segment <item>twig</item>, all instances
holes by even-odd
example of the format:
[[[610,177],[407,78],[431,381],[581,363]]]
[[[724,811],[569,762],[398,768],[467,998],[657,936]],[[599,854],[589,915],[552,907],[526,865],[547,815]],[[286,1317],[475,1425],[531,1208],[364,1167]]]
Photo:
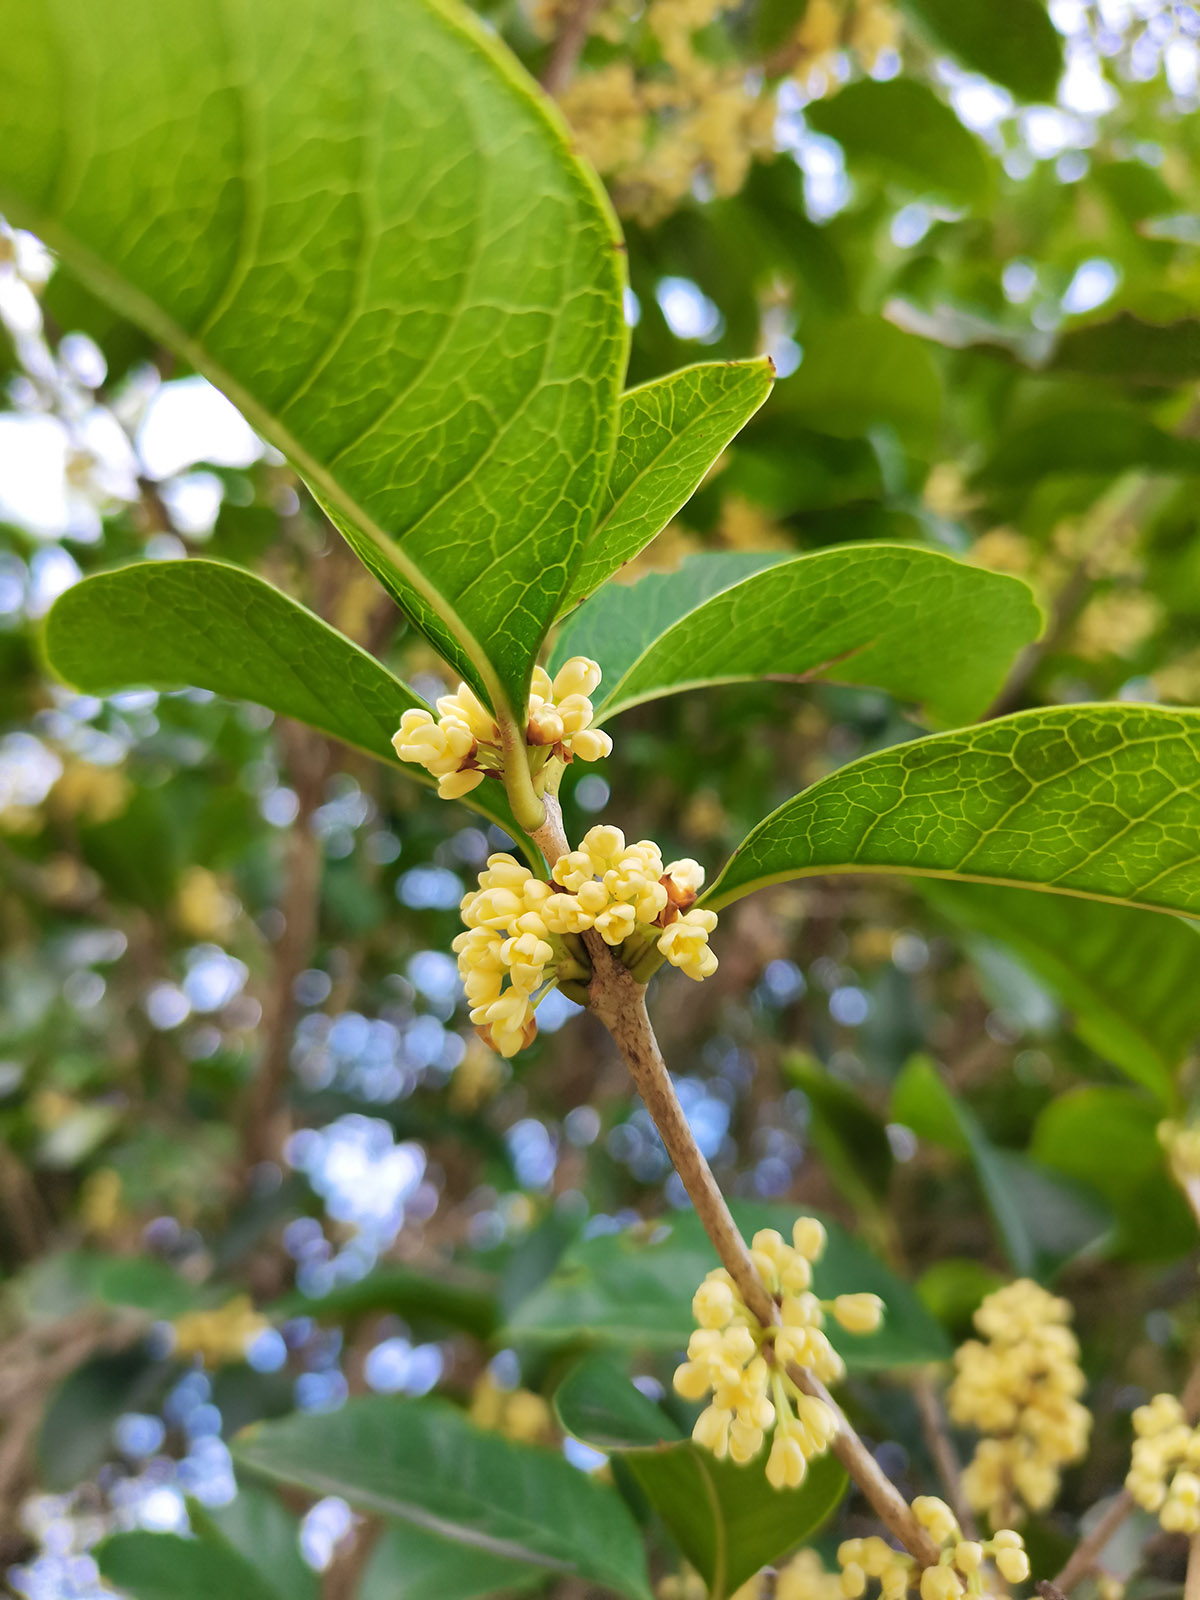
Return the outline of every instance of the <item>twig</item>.
[[[967,1539],[975,1540],[978,1535],[973,1513],[963,1491],[961,1466],[931,1374],[927,1369],[920,1369],[910,1381],[925,1442],[958,1523]]]
[[[594,968],[589,992],[589,1006],[613,1037],[691,1201],[721,1261],[734,1280],[747,1306],[765,1327],[778,1322],[778,1308],[754,1269],[749,1250],[688,1124],[658,1046],[645,1006],[645,986],[637,982],[604,941],[591,931],[582,935]],[[901,1494],[887,1478],[821,1382],[806,1368],[789,1366],[789,1375],[803,1391],[827,1403],[840,1425],[831,1448],[888,1528],[923,1567],[937,1563],[939,1552]],[[556,798],[546,796],[546,819],[532,836],[551,864],[568,849]]]
[[[1112,1500],[1094,1526],[1080,1541],[1053,1581],[1054,1587],[1065,1594],[1089,1574],[1106,1545],[1134,1508],[1134,1501],[1127,1490],[1122,1489]]]
[[[1200,1533],[1193,1536],[1189,1546],[1189,1550],[1184,1589],[1184,1600],[1200,1600]]]
[[[601,4],[601,0],[575,0],[561,22],[548,59],[540,77],[541,86],[552,96],[560,95],[570,82],[589,33],[592,19]]]

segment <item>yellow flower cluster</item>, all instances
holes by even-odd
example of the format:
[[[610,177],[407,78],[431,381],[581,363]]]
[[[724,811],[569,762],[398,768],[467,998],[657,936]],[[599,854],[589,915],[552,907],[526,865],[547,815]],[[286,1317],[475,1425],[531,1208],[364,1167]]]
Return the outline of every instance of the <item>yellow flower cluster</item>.
[[[1183,1124],[1172,1120],[1160,1122],[1157,1128],[1157,1138],[1165,1151],[1175,1180],[1184,1188],[1200,1179],[1200,1126]]]
[[[664,865],[658,847],[649,840],[627,846],[621,829],[597,824],[586,834],[579,849],[566,853],[553,864],[551,884],[540,879],[508,853],[491,855],[474,891],[464,897],[460,909],[466,928],[453,942],[474,1022],[486,1042],[507,1058],[531,1043],[536,1034],[534,994],[553,978],[558,952],[551,940],[595,930],[608,945],[618,947],[639,929],[653,929],[659,949],[669,962],[697,981],[711,975],[719,963],[707,945],[717,914],[693,906],[704,876],[699,864],[687,858]]]
[[[985,1434],[963,1476],[963,1488],[972,1507],[996,1520],[1016,1514],[1015,1496],[1034,1512],[1048,1509],[1058,1493],[1061,1467],[1084,1456],[1090,1429],[1091,1415],[1078,1398],[1086,1384],[1078,1362],[1078,1344],[1069,1327],[1070,1304],[1023,1278],[986,1297],[974,1318],[983,1340],[967,1340],[955,1354],[956,1374],[948,1395],[950,1416],[957,1424],[974,1426]]]
[[[470,1415],[478,1426],[496,1432],[516,1441],[530,1443],[550,1443],[555,1437],[554,1421],[550,1406],[544,1398],[530,1390],[522,1388],[507,1390],[498,1385],[486,1370],[476,1384],[471,1398]]]
[[[235,1297],[218,1310],[186,1312],[174,1321],[174,1355],[183,1359],[199,1357],[205,1366],[211,1368],[244,1360],[249,1344],[270,1325],[256,1310],[248,1294]]]
[[[935,1496],[919,1496],[913,1501],[913,1514],[941,1551],[938,1563],[920,1570],[912,1556],[897,1550],[880,1537],[856,1538],[843,1542],[837,1551],[843,1600],[861,1600],[872,1578],[879,1583],[881,1600],[905,1600],[911,1584],[918,1587],[921,1600],[960,1600],[968,1592],[981,1593],[981,1569],[989,1557],[1007,1583],[1021,1583],[1029,1577],[1030,1566],[1020,1533],[1002,1528],[987,1542],[964,1539],[949,1505]]]
[[[802,1216],[795,1223],[790,1247],[776,1230],[761,1230],[752,1237],[752,1260],[762,1282],[779,1307],[780,1323],[764,1328],[746,1306],[730,1275],[722,1268],[709,1273],[692,1300],[697,1329],[688,1341],[687,1359],[674,1374],[674,1387],[687,1400],[713,1398],[694,1425],[693,1438],[716,1456],[744,1464],[758,1457],[769,1431],[774,1437],[766,1464],[767,1479],[777,1490],[801,1484],[809,1461],[826,1452],[839,1427],[835,1414],[823,1400],[804,1393],[787,1373],[790,1364],[802,1365],[826,1383],[838,1380],[845,1366],[822,1330],[827,1310],[848,1332],[867,1333],[879,1327],[884,1306],[876,1295],[851,1293],[823,1303],[811,1292],[812,1266],[825,1248],[825,1231],[817,1220]]]
[[[502,777],[503,765],[500,730],[494,718],[467,684],[461,682],[454,694],[441,696],[436,702],[437,718],[423,707],[406,710],[391,743],[401,760],[420,765],[438,780],[438,794],[449,800],[469,794],[488,776]],[[528,705],[525,739],[531,771],[538,771],[550,755],[566,763],[576,758],[591,763],[611,753],[612,741],[605,732],[590,727],[595,710],[589,697],[601,681],[601,668],[587,657],[573,657],[564,664],[552,681],[543,668],[535,667]]]
[[[1145,1509],[1156,1514],[1165,1531],[1194,1535],[1200,1532],[1200,1430],[1189,1425],[1180,1401],[1164,1392],[1132,1413],[1136,1438],[1133,1445],[1131,1469],[1125,1483],[1134,1500]]]

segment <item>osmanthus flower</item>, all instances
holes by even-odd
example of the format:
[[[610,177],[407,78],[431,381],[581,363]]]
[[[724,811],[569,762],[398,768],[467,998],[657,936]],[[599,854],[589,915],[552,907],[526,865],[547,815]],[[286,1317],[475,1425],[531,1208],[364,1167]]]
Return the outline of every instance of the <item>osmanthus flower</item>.
[[[753,1236],[751,1253],[756,1272],[779,1308],[779,1322],[765,1328],[747,1307],[730,1275],[722,1268],[709,1273],[692,1300],[697,1327],[689,1341],[686,1360],[674,1374],[674,1387],[687,1400],[712,1399],[695,1423],[692,1437],[716,1456],[744,1464],[757,1458],[769,1434],[773,1437],[765,1468],[768,1480],[777,1490],[801,1484],[809,1461],[826,1452],[840,1424],[827,1403],[802,1391],[788,1371],[789,1365],[802,1364],[825,1383],[838,1380],[845,1370],[822,1328],[828,1311],[850,1332],[870,1332],[880,1325],[883,1303],[874,1295],[845,1295],[823,1302],[811,1292],[812,1264],[824,1251],[825,1230],[813,1217],[797,1219],[790,1246],[776,1230],[761,1230]]]
[[[439,697],[436,703],[437,717],[424,708],[412,708],[404,713],[392,744],[401,760],[420,765],[438,780],[438,795],[451,800],[469,793],[488,777],[502,778],[504,765],[500,729],[495,719],[467,684],[461,682],[454,693]],[[601,682],[601,668],[587,657],[573,657],[565,663],[552,681],[541,666],[534,669],[527,711],[525,740],[531,775],[540,772],[551,755],[566,764],[577,758],[589,763],[610,754],[613,743],[607,734],[591,727],[594,711],[590,695]]]
[[[987,1541],[965,1540],[949,1505],[935,1496],[919,1496],[912,1503],[913,1514],[939,1550],[938,1562],[922,1569],[909,1553],[895,1549],[879,1536],[852,1539],[841,1543],[836,1556],[841,1570],[841,1593],[845,1600],[858,1600],[867,1593],[871,1580],[878,1583],[881,1600],[906,1600],[911,1587],[917,1589],[921,1600],[961,1600],[965,1594],[980,1596],[994,1592],[995,1580],[986,1564],[989,1560],[1007,1583],[1021,1583],[1029,1577],[1030,1566],[1021,1535],[1012,1529],[1000,1529]]]
[[[1194,1535],[1200,1531],[1200,1430],[1189,1425],[1180,1400],[1164,1392],[1134,1411],[1132,1419],[1136,1435],[1126,1487],[1138,1505],[1157,1515],[1165,1531]]]
[[[1036,1512],[1048,1509],[1058,1494],[1062,1467],[1084,1456],[1091,1427],[1091,1414],[1078,1398],[1087,1384],[1078,1362],[1078,1344],[1068,1324],[1072,1313],[1070,1303],[1023,1278],[986,1297],[973,1319],[982,1339],[966,1341],[955,1354],[956,1375],[948,1393],[949,1414],[955,1423],[975,1426],[984,1435],[963,1475],[963,1489],[972,1507],[996,1520],[1009,1520],[1023,1505]]]
[[[691,908],[705,876],[697,863],[688,859],[664,865],[658,846],[649,840],[628,845],[620,829],[599,824],[586,834],[579,849],[560,856],[552,870],[553,883],[544,882],[510,854],[494,853],[478,878],[478,887],[460,902],[465,930],[453,942],[473,1021],[485,1042],[508,1058],[531,1043],[536,1034],[535,1007],[564,970],[584,971],[577,963],[583,952],[570,942],[591,929],[615,949],[636,934],[656,939],[664,954],[691,977],[701,979],[716,970],[717,959],[707,947],[708,932],[716,925],[716,915]],[[684,939],[665,942],[679,927],[685,930]]]

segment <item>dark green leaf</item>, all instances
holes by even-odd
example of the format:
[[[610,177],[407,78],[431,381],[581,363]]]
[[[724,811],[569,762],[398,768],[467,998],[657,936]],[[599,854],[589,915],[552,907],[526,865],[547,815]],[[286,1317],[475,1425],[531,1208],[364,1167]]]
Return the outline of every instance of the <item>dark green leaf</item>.
[[[422,0],[368,0],[353,10],[313,0],[260,0],[233,8],[202,0],[177,15],[149,0],[65,1],[50,9],[7,0],[0,7],[0,209],[48,243],[84,283],[223,389],[252,425],[289,457],[356,550],[451,661],[501,706],[522,704],[532,656],[559,603],[608,481],[626,347],[618,230],[598,184],[569,154],[563,128],[496,40],[467,13]]]
[[[42,1484],[50,1490],[66,1492],[90,1477],[115,1451],[113,1431],[120,1416],[129,1411],[147,1409],[167,1382],[166,1369],[137,1349],[93,1358],[76,1369],[55,1390],[45,1410],[36,1446]]]
[[[285,1592],[267,1584],[256,1568],[228,1547],[172,1534],[132,1532],[115,1534],[95,1550],[102,1577],[135,1600],[212,1600],[219,1595],[222,1600],[293,1600],[294,1591]]]
[[[983,74],[1012,91],[1020,100],[1052,102],[1063,67],[1063,41],[1050,19],[1043,0],[1004,0],[1000,5],[991,0],[902,0],[903,9],[928,33],[934,43],[951,51],[964,66]]]
[[[1032,1135],[1031,1154],[1044,1166],[1092,1188],[1112,1204],[1119,1226],[1116,1249],[1136,1259],[1161,1260],[1180,1256],[1194,1246],[1196,1225],[1186,1201],[1168,1174],[1156,1132],[1162,1108],[1142,1095],[1123,1088],[1083,1087],[1056,1098],[1040,1114]]]
[[[814,1461],[800,1489],[775,1491],[765,1477],[765,1455],[744,1466],[717,1459],[681,1436],[668,1417],[641,1393],[617,1367],[602,1358],[589,1358],[572,1369],[555,1395],[556,1408],[565,1429],[594,1447],[617,1452],[667,1526],[686,1558],[700,1573],[714,1596],[728,1596],[764,1566],[774,1563],[807,1538],[828,1518],[843,1496],[848,1478],[832,1455]]]
[[[779,386],[777,412],[822,434],[848,439],[863,437],[882,427],[891,428],[908,446],[925,453],[934,447],[943,409],[943,386],[927,342],[877,316],[853,316],[817,326],[806,343],[804,359],[797,373]]]
[[[1200,931],[1188,921],[1141,915],[1137,910],[1062,897],[1037,897],[1022,891],[977,885],[955,885],[932,879],[922,884],[922,892],[950,921],[1001,940],[1040,979],[1047,983],[1073,1012],[1076,1031],[1098,1053],[1149,1089],[1162,1103],[1171,1099],[1174,1073],[1200,1033],[1200,990],[1193,981],[1200,952]]]
[[[629,391],[622,397],[618,440],[605,502],[568,589],[565,605],[577,604],[648,544],[688,500],[724,449],[770,394],[774,368],[767,358],[750,361],[706,364],[690,367]]]
[[[710,685],[760,679],[835,681],[885,689],[904,701],[921,703],[935,722],[959,723],[979,714],[994,698],[1019,650],[1039,633],[1042,618],[1027,585],[924,548],[867,544],[823,551],[773,564],[685,609],[705,579],[719,582],[736,556],[692,556],[676,574],[649,576],[628,590],[609,588],[583,607],[559,649],[591,645],[612,687],[596,713],[598,722],[655,697]]]
[[[989,459],[976,475],[975,482],[981,487],[1001,490],[1032,483],[1051,473],[1092,473],[1109,477],[1134,469],[1182,473],[1200,473],[1200,442],[1174,437],[1134,410],[1098,406],[1046,412],[1030,418],[1002,434]]]
[[[486,1596],[523,1592],[546,1583],[545,1569],[504,1559],[443,1537],[413,1524],[391,1523],[385,1528],[370,1557],[355,1600],[479,1600]]]
[[[558,1454],[478,1429],[460,1412],[443,1402],[374,1398],[355,1399],[333,1415],[295,1415],[247,1430],[235,1440],[234,1456],[248,1471],[322,1495],[336,1494],[363,1511],[405,1521],[509,1561],[526,1562],[547,1572],[595,1580],[640,1600],[649,1596],[640,1536],[617,1492],[587,1478]]]
[[[787,802],[752,831],[704,898],[716,908],[771,882],[832,872],[886,871],[1022,886],[1191,914],[1200,913],[1200,712],[1130,704],[1063,707],[1025,712],[966,730],[924,738],[863,757]]]
[[[1059,339],[1049,366],[1053,370],[1153,386],[1172,387],[1200,378],[1200,319],[1194,318],[1172,323],[1150,323],[1128,312],[1121,312],[1110,319],[1068,329]]]
[[[788,1079],[805,1092],[811,1111],[809,1134],[833,1182],[860,1211],[871,1212],[887,1198],[894,1158],[884,1123],[852,1089],[832,1076],[816,1058],[796,1051],[784,1058],[783,1069]]]
[[[425,703],[371,656],[290,597],[240,567],[197,559],[144,563],[91,577],[69,589],[54,605],[44,627],[49,662],[71,685],[87,693],[102,695],[137,686],[160,689],[203,688],[229,698],[249,700],[295,718],[389,763],[417,782],[431,782],[422,768],[398,760],[390,742],[404,710]],[[485,784],[465,801],[513,833],[517,831],[498,785]]]
[[[548,1280],[514,1311],[504,1335],[514,1341],[556,1344],[577,1340],[632,1349],[682,1349],[692,1329],[691,1299],[700,1281],[718,1262],[696,1214],[686,1211],[660,1223],[584,1239],[569,1248]],[[816,1270],[816,1290],[826,1298],[842,1292],[870,1291],[880,1294],[889,1309],[883,1328],[873,1335],[858,1338],[831,1327],[830,1334],[851,1370],[873,1370],[939,1359],[945,1355],[944,1337],[908,1288],[860,1244],[836,1224],[824,1218],[829,1235],[828,1250]],[[788,1234],[797,1210],[738,1201],[732,1210],[746,1236],[766,1226]]]
[[[487,1285],[472,1281],[458,1281],[452,1273],[436,1275],[391,1265],[378,1268],[357,1282],[336,1287],[326,1295],[314,1298],[296,1291],[274,1309],[285,1316],[303,1315],[342,1321],[379,1311],[463,1330],[486,1340],[495,1329],[498,1313],[495,1295]]]
[[[991,185],[991,170],[982,146],[951,110],[924,85],[906,76],[883,81],[864,79],[851,83],[829,99],[813,101],[806,109],[806,119],[814,130],[836,139],[844,148],[850,164],[870,169],[918,194],[936,195],[955,203],[971,204],[981,199]]]

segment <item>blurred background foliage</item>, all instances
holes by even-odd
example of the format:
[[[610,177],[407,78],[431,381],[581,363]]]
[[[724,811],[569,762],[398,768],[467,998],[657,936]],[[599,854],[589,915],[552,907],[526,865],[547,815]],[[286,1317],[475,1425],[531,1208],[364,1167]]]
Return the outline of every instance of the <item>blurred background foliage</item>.
[[[90,1548],[113,1526],[177,1530],[210,1516],[247,1549],[270,1522],[285,1554],[300,1546],[291,1595],[480,1594],[496,1586],[475,1570],[398,1591],[372,1547],[336,1497],[289,1510],[235,1488],[227,1438],[247,1422],[292,1411],[335,1411],[350,1393],[447,1394],[511,1436],[558,1441],[546,1397],[619,1288],[586,1256],[589,1241],[680,1204],[683,1194],[605,1036],[557,994],[543,1004],[536,1048],[505,1064],[471,1035],[449,951],[460,894],[498,839],[363,757],[203,692],[77,697],[39,665],[38,619],[81,573],[198,553],[258,570],[378,653],[426,694],[440,692],[439,664],[342,546],[297,479],[216,393],[97,301],[29,236],[0,229],[0,1558],[17,1595],[99,1594]],[[1141,0],[486,0],[481,12],[556,95],[579,146],[606,178],[628,236],[633,383],[700,359],[771,354],[779,386],[676,521],[623,577],[674,568],[699,551],[784,552],[864,539],[923,543],[1031,582],[1048,620],[995,709],[1111,697],[1193,704],[1200,690],[1200,316],[1200,13],[1191,5]],[[697,1137],[731,1195],[839,1217],[916,1290],[927,1356],[964,1333],[981,1294],[1015,1272],[1041,1276],[1075,1300],[1098,1425],[1092,1457],[1069,1478],[1063,1508],[1026,1529],[1036,1568],[1068,1546],[1073,1518],[1124,1475],[1128,1411],[1156,1387],[1177,1388],[1197,1343],[1195,1223],[1167,1173],[1154,1128],[1189,1102],[1200,1016],[1195,929],[1180,920],[1012,891],[846,878],[766,891],[723,917],[713,982],[656,984],[652,1009]],[[625,716],[613,759],[567,778],[568,833],[602,817],[715,867],[766,809],[843,762],[917,732],[905,709],[876,693],[772,683],[665,700]],[[904,1487],[919,1487],[928,1462],[910,1386],[856,1373],[848,1405]],[[649,1393],[672,1365],[662,1348],[639,1354]],[[1148,1584],[1178,1576],[1178,1552],[1161,1540]],[[593,1291],[585,1316],[564,1290],[583,1275]]]

